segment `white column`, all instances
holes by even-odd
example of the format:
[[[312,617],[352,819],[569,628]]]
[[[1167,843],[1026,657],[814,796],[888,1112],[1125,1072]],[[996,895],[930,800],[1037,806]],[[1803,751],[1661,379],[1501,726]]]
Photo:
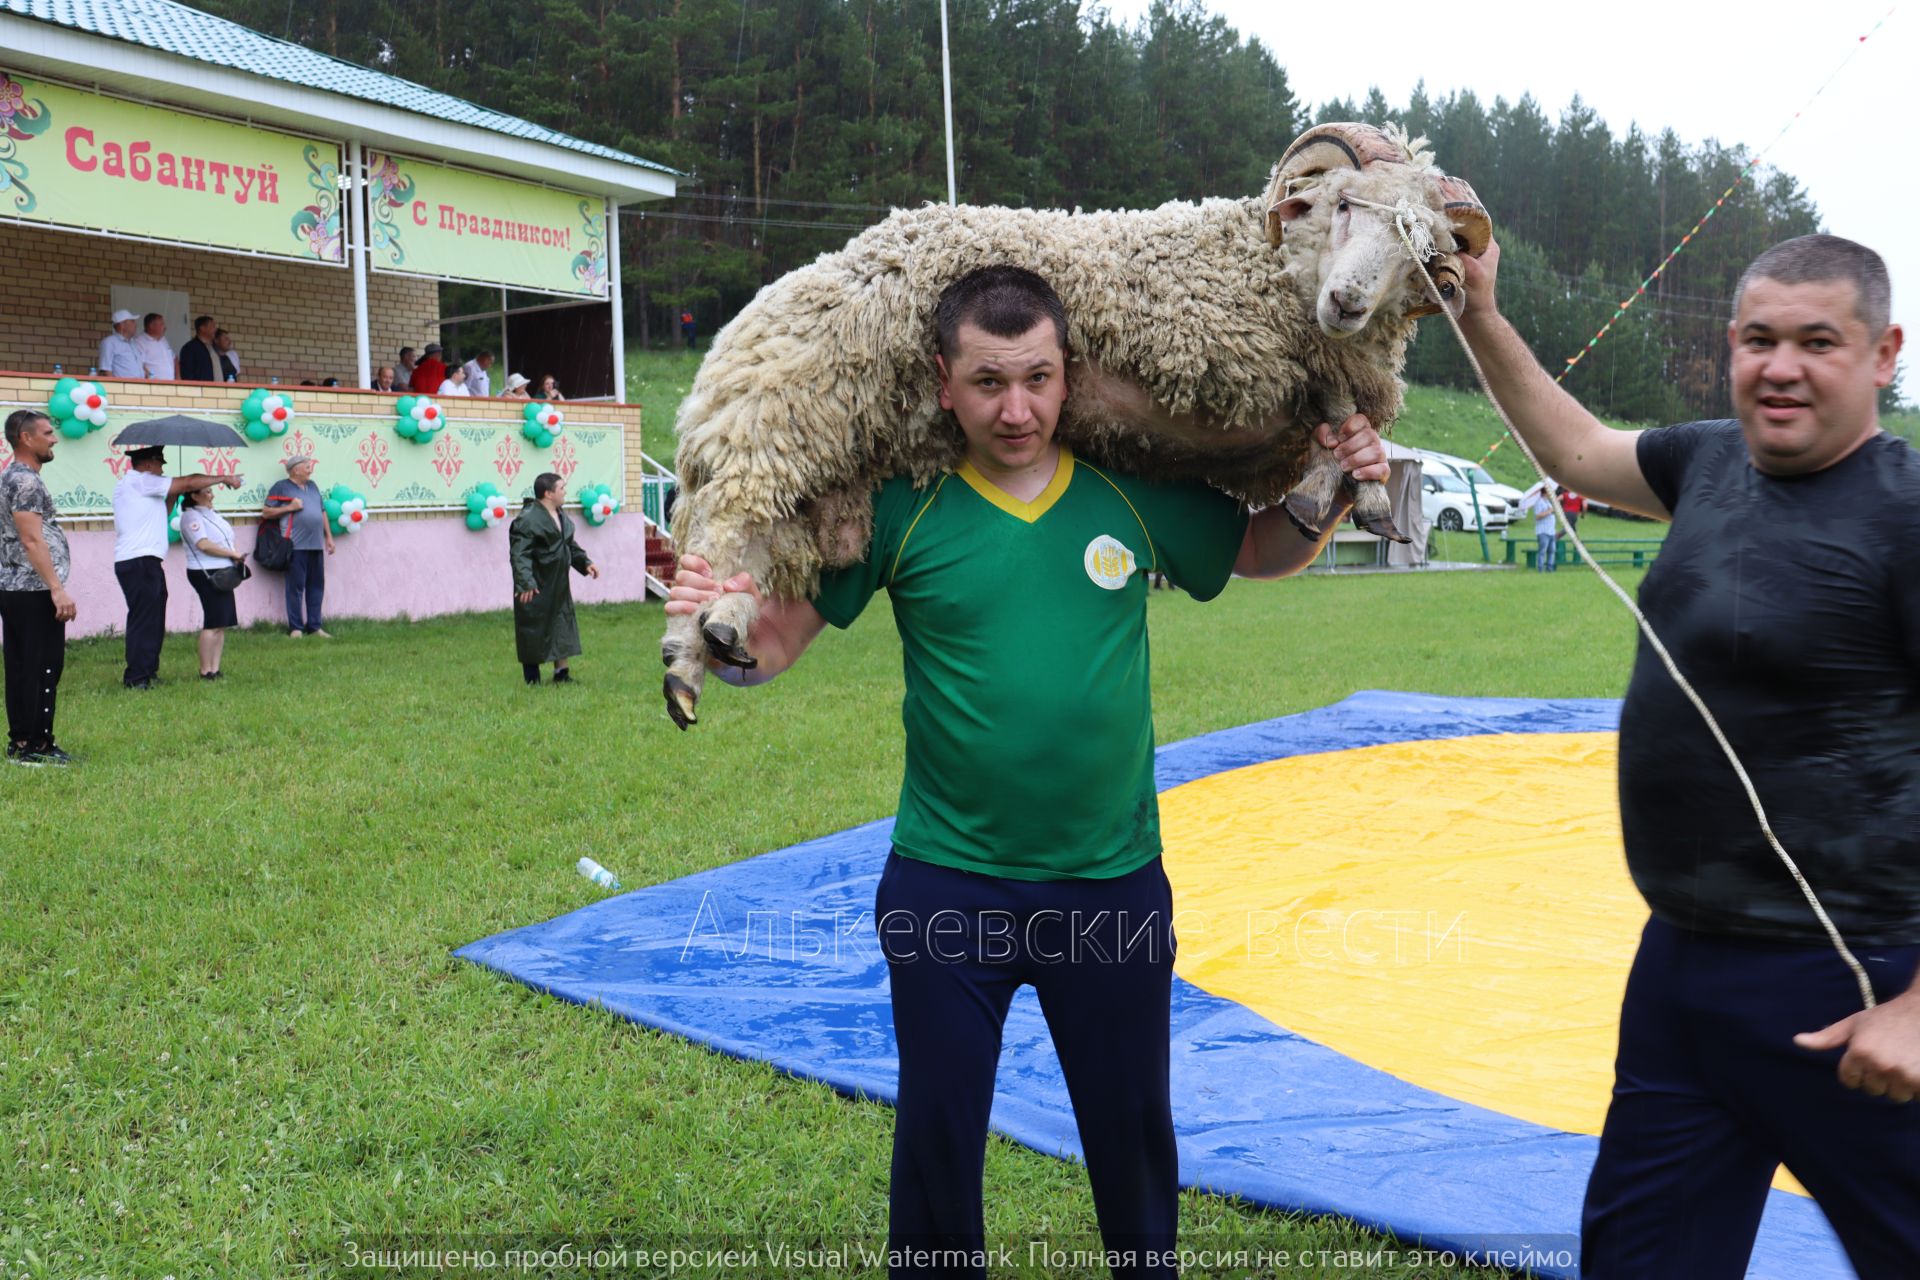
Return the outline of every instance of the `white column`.
[[[949,205],[957,205],[957,197],[951,93],[951,73],[948,31],[948,16],[946,0],[940,0],[942,58],[943,102],[945,121],[946,165]]]
[[[348,142],[348,185],[342,197],[348,232],[348,251],[352,274],[356,344],[356,388],[364,389],[372,385],[367,292],[367,237],[364,216],[361,143],[354,138]]]
[[[620,273],[618,203],[610,198],[607,202],[608,276],[610,295],[612,336],[613,401],[624,402],[626,393],[623,304]]]

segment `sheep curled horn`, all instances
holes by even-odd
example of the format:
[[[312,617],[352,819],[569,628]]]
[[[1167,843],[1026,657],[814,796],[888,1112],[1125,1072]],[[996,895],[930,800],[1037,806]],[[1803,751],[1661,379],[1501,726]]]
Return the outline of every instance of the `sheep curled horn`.
[[[1471,186],[1438,170],[1422,139],[1349,122],[1317,126],[1295,139],[1274,169],[1264,196],[1169,203],[1153,210],[1091,212],[935,205],[896,211],[837,250],[768,284],[717,336],[678,412],[676,543],[709,561],[719,582],[747,571],[764,592],[786,599],[811,597],[821,571],[859,561],[870,539],[872,490],[897,473],[923,485],[961,462],[965,440],[940,405],[933,361],[935,304],[946,285],[975,267],[1011,262],[1046,277],[1067,306],[1070,367],[1058,437],[1089,460],[1159,481],[1200,480],[1257,506],[1280,502],[1305,534],[1318,538],[1346,489],[1357,526],[1403,542],[1382,483],[1351,484],[1312,429],[1361,411],[1384,432],[1402,409],[1401,370],[1417,317],[1438,312],[1394,222],[1406,221],[1448,308],[1464,304],[1456,254],[1483,252],[1492,227]],[[662,645],[667,713],[683,729],[693,724],[709,660],[751,668],[746,645],[759,609],[752,593],[731,592],[699,615],[670,617]]]

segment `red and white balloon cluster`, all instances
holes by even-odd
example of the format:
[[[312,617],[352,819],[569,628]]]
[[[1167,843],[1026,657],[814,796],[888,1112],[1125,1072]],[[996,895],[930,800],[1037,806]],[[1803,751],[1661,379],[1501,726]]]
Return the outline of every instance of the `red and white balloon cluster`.
[[[508,499],[490,482],[483,482],[467,493],[466,500],[467,509],[466,522],[469,529],[480,530],[492,527],[509,517]]]

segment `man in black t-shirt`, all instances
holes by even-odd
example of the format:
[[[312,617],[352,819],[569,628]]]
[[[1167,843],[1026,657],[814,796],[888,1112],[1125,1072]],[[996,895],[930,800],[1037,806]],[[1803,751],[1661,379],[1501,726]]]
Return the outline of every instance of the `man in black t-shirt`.
[[[1739,282],[1729,334],[1734,418],[1633,433],[1606,428],[1548,378],[1494,303],[1498,247],[1467,263],[1465,331],[1501,401],[1554,479],[1598,500],[1673,522],[1639,595],[1643,612],[1741,756],[1778,837],[1873,985],[1878,1005],[1864,1012],[1858,984],[1790,871],[1767,843],[1735,774],[1703,722],[1643,637],[1622,710],[1619,751],[1620,808],[1629,871],[1652,910],[1625,992],[1613,1095],[1583,1213],[1583,1277],[1742,1277],[1771,1181],[1783,1162],[1819,1202],[1862,1276],[1920,1276],[1920,773],[1920,573],[1907,559],[1920,543],[1920,455],[1878,427],[1877,391],[1892,382],[1902,342],[1880,256],[1854,242],[1820,234],[1785,242],[1759,257]]]

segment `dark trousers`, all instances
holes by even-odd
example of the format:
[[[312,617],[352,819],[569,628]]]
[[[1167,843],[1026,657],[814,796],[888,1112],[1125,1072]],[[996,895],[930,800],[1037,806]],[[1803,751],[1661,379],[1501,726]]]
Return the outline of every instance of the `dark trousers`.
[[[52,744],[57,688],[64,666],[65,623],[57,620],[50,590],[32,591],[0,591],[0,645],[4,650],[4,679],[9,741],[37,748]]]
[[[1170,888],[1159,859],[1126,876],[1105,880],[1025,882],[967,873],[895,854],[890,855],[875,898],[878,928],[888,967],[901,1073],[890,1186],[890,1276],[984,1276],[983,1167],[994,1081],[1008,1007],[1019,985],[1034,985],[1064,1074],[1086,1159],[1099,1226],[1116,1276],[1173,1276],[1172,1265],[1144,1266],[1145,1253],[1169,1254],[1175,1246],[1178,1203],[1177,1159],[1169,1097],[1170,1000],[1174,945]],[[913,1251],[941,1251],[932,1264]]]
[[[322,605],[325,583],[324,550],[294,550],[286,569],[285,596],[289,631],[315,631],[323,628]]]
[[[1743,1277],[1775,1168],[1784,1163],[1820,1204],[1861,1277],[1920,1276],[1920,1103],[1900,1104],[1845,1088],[1835,1077],[1841,1050],[1816,1053],[1794,1047],[1793,1034],[1822,1029],[1861,1008],[1857,982],[1830,947],[1785,947],[1689,933],[1657,920],[1648,923],[1631,972],[1623,1005],[1616,1082],[1583,1212],[1581,1270],[1585,1280]],[[1854,948],[1882,1001],[1908,989],[1920,964],[1920,945],[1894,948]]]
[[[125,638],[125,670],[122,682],[131,686],[157,677],[165,632],[165,610],[168,594],[162,559],[147,556],[116,562],[114,570],[128,608]]]

